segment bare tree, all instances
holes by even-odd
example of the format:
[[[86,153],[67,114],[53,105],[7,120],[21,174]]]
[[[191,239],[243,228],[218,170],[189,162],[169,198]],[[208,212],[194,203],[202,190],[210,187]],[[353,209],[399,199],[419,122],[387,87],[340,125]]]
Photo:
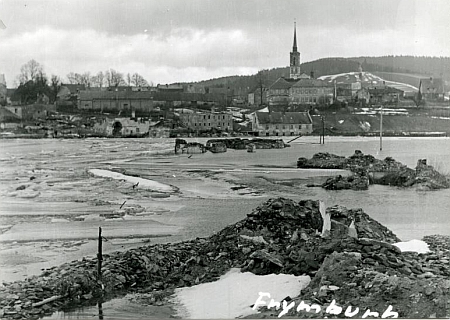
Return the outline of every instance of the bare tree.
[[[130,73],[127,73],[126,80],[127,78],[127,85],[130,86],[131,86],[131,77]]]
[[[81,75],[80,74],[80,78],[81,82],[80,83],[85,85],[86,87],[90,87],[91,85],[91,79],[90,72],[86,72]]]
[[[70,84],[81,84],[82,80],[81,78],[82,78],[80,74],[72,72],[71,71],[68,75],[67,73],[67,78]]]
[[[91,78],[92,84],[93,86],[102,88],[104,84],[105,78],[105,76],[103,72],[101,71],[96,74],[98,75],[96,75]]]
[[[35,81],[38,76],[40,76],[44,75],[43,66],[33,59],[32,59],[21,67],[20,72],[19,78],[19,82],[23,84],[31,80]]]
[[[139,74],[138,73],[134,73],[131,78],[131,82],[134,86],[138,87],[139,86],[148,86],[148,82]]]
[[[107,71],[106,70],[105,75],[106,79],[109,87],[115,86],[116,87],[120,85],[124,85],[126,84],[123,78],[123,74],[116,71],[117,70],[111,69]]]

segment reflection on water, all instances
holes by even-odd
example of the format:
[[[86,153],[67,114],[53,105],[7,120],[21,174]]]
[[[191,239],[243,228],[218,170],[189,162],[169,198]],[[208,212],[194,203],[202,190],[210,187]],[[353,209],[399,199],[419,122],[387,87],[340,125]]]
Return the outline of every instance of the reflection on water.
[[[121,319],[158,319],[171,317],[174,312],[169,306],[146,306],[129,300],[134,296],[130,294],[122,298],[115,298],[109,301],[103,303],[99,302],[96,306],[85,307],[70,311],[65,312],[61,311],[56,312],[51,315],[41,318],[44,320],[58,320],[65,319],[69,320],[88,319],[110,320]]]

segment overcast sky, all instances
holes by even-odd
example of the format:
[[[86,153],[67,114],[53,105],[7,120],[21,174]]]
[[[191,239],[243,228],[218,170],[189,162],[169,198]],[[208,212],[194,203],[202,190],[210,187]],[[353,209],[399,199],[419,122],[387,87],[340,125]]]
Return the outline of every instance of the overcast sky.
[[[111,0],[0,0],[0,18],[6,27],[2,29],[0,24],[0,72],[6,75],[8,86],[13,86],[22,65],[32,58],[43,64],[47,75],[58,74],[64,81],[68,72],[82,73],[88,71],[92,74],[112,68],[125,74],[138,72],[154,84],[204,80],[220,76],[253,74],[262,69],[287,66],[289,62],[289,52],[292,48],[294,18],[297,22],[298,45],[302,62],[328,57],[342,57],[396,55],[450,56],[450,0],[278,0],[167,0],[134,1]]]

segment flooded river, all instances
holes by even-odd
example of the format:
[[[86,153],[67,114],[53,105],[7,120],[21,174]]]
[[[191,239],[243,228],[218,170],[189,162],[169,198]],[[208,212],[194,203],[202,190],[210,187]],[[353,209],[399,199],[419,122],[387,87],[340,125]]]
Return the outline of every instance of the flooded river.
[[[356,149],[381,159],[389,156],[414,168],[418,159],[425,159],[442,173],[450,174],[450,138],[383,138],[383,151],[379,151],[379,138],[345,137],[327,137],[324,145],[318,144],[318,137],[301,137],[284,150],[259,150],[255,153],[248,153],[242,150],[229,150],[224,154],[173,155],[174,139],[114,139],[34,140],[22,139],[0,140],[0,281],[19,280],[31,275],[38,274],[45,268],[96,253],[96,229],[102,225],[104,235],[109,241],[105,242],[104,253],[126,249],[149,243],[176,241],[207,236],[240,219],[269,197],[281,196],[296,199],[322,199],[328,207],[337,204],[352,208],[360,208],[393,231],[404,241],[432,234],[450,235],[450,225],[447,221],[450,213],[450,190],[428,191],[373,185],[367,191],[328,191],[321,188],[307,188],[306,183],[332,175],[346,173],[338,170],[302,170],[296,168],[297,157],[309,157],[318,152],[328,152],[344,156],[352,155]],[[56,318],[77,318],[84,314],[55,314]],[[176,189],[176,193],[164,194],[165,186]],[[108,177],[107,172],[121,172],[118,178]],[[105,304],[102,311],[115,309],[109,304]],[[116,308],[111,314],[125,315]],[[204,143],[207,139],[187,139]],[[150,190],[152,185],[158,185],[157,190]],[[139,177],[126,180],[122,177]]]

